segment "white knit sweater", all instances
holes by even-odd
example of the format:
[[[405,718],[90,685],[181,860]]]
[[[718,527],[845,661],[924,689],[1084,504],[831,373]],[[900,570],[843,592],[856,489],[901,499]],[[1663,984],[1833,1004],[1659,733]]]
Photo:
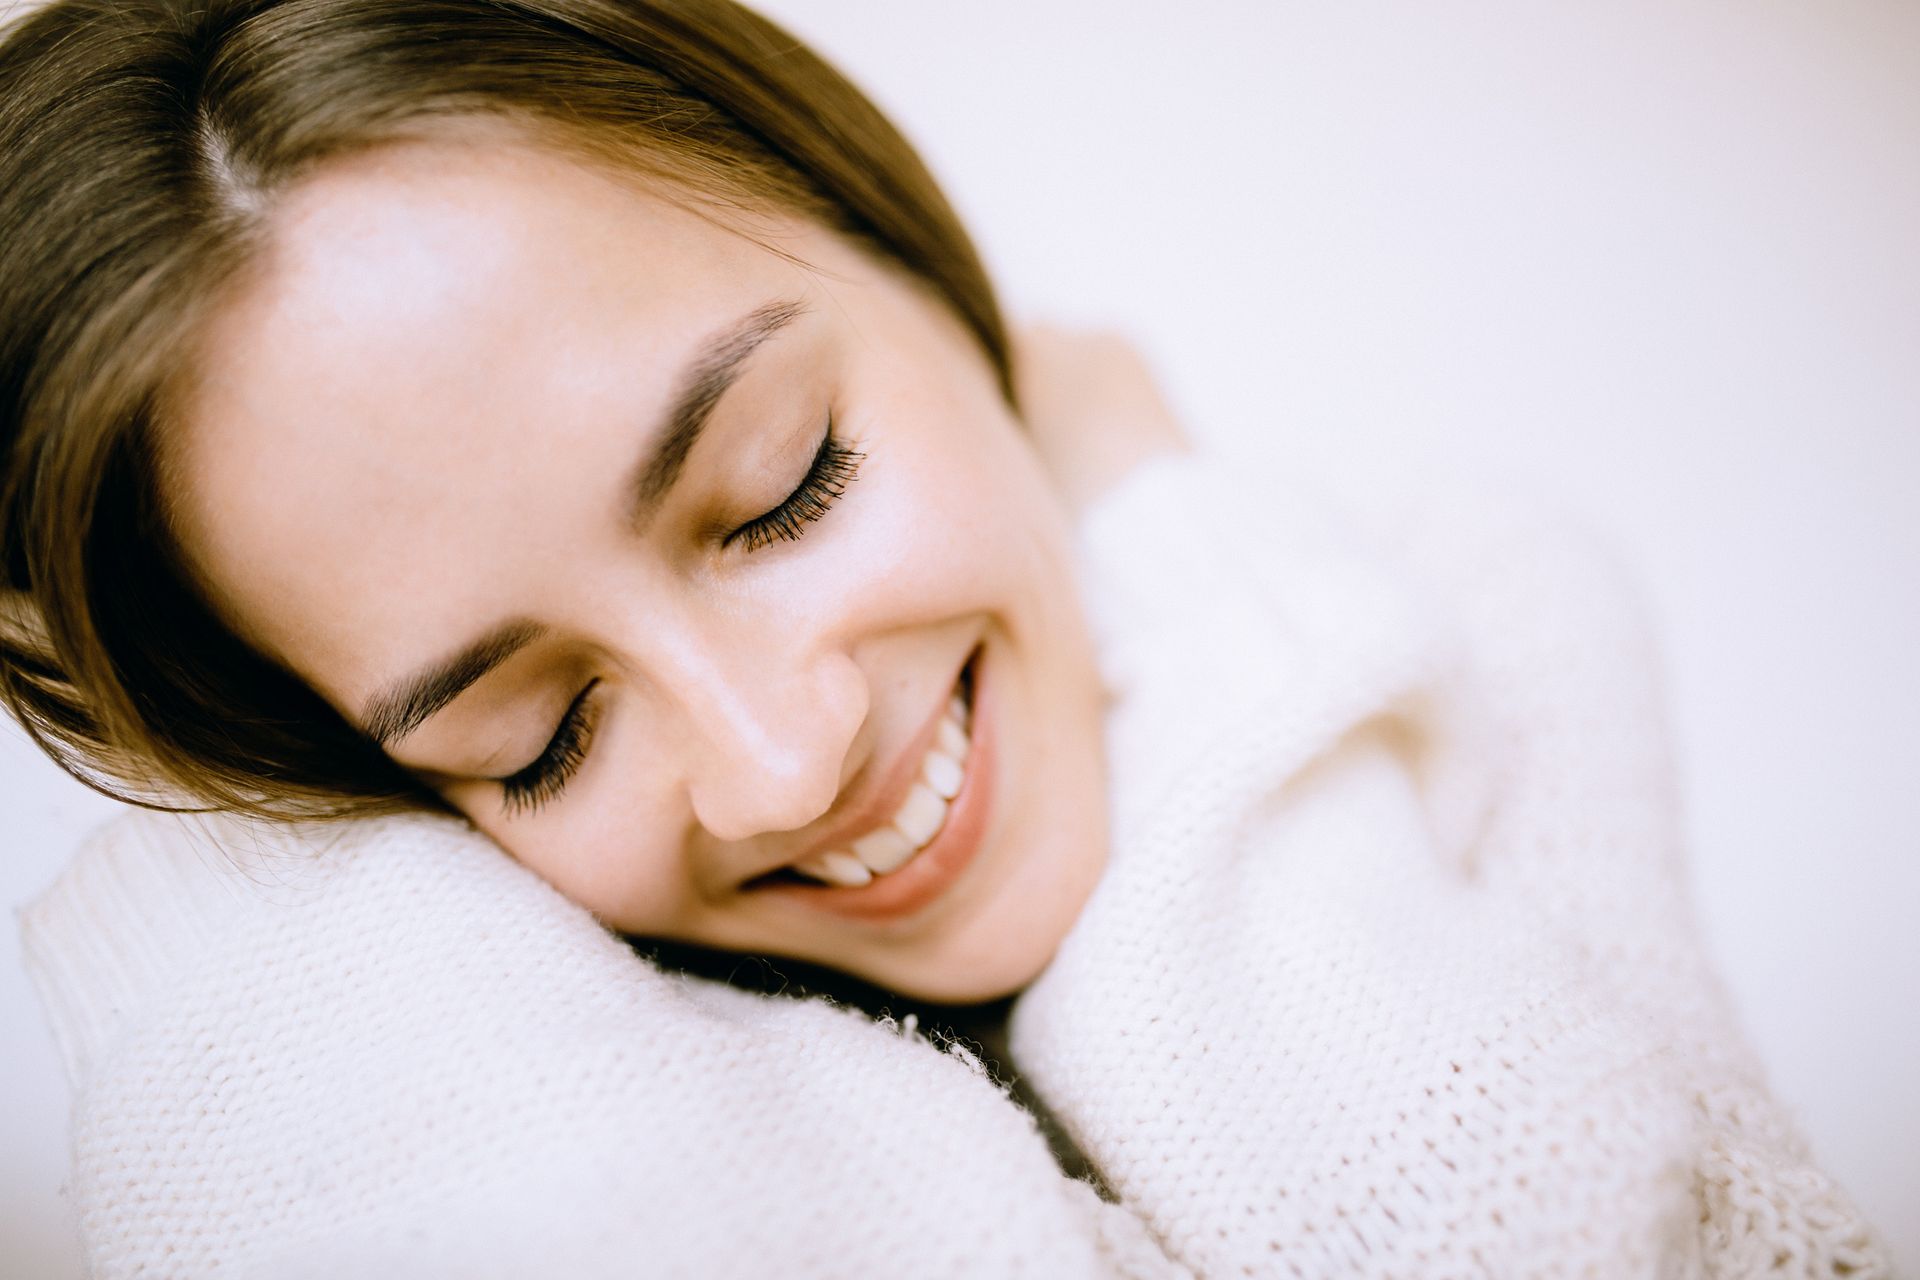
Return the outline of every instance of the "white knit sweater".
[[[1879,1244],[1770,1098],[1702,953],[1678,866],[1671,776],[1643,628],[1605,561],[1578,539],[1494,504],[1375,494],[1348,504],[1236,482],[1207,462],[1176,458],[1138,470],[1082,526],[1085,580],[1114,704],[1109,727],[1115,843],[1110,867],[1053,964],[1012,1007],[1012,1062],[1101,1172],[1119,1203],[1062,1174],[1034,1123],[969,1054],[841,1006],[751,993],[655,968],[481,838],[447,819],[392,819],[315,833],[139,814],[100,834],[24,921],[29,957],[75,1085],[73,1193],[98,1275],[793,1276],[1810,1276],[1887,1274]]]

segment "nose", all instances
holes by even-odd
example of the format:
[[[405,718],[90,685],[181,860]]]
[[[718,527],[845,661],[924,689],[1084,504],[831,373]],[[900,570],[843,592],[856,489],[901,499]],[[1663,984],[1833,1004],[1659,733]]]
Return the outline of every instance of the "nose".
[[[796,646],[770,652],[744,652],[702,645],[688,648],[661,674],[663,691],[676,708],[683,727],[687,792],[694,818],[712,838],[726,843],[803,828],[827,813],[839,795],[856,740],[870,708],[867,680],[850,655],[836,651],[805,652]]]

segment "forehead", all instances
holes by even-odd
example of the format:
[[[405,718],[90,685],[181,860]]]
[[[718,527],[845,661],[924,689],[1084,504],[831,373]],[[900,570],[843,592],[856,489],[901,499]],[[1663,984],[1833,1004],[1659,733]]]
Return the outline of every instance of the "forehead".
[[[782,289],[792,294],[810,278],[794,261],[660,197],[560,156],[521,146],[413,144],[335,164],[288,194],[256,268],[198,336],[190,383],[177,390],[163,441],[169,510],[190,565],[233,625],[346,706],[379,680],[378,653],[431,654],[488,621],[496,585],[477,566],[564,536],[553,515],[579,505],[564,487],[628,459],[665,404],[688,354],[700,339]]]

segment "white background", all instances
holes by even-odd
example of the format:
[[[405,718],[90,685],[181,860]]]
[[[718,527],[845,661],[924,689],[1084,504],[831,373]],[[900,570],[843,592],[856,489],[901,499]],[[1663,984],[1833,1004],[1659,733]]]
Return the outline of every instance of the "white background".
[[[1611,532],[1637,565],[1662,623],[1702,923],[1780,1094],[1802,1118],[1823,1160],[1870,1211],[1907,1267],[1920,1266],[1920,620],[1920,4],[1837,0],[1823,5],[1659,3],[1281,5],[783,0],[766,7],[844,66],[921,144],[974,229],[1016,312],[1124,327],[1150,351],[1198,437],[1269,460],[1433,452],[1471,458],[1551,494]],[[78,1274],[62,1205],[64,1091],[14,946],[0,965],[6,1051],[0,1161],[0,1272],[38,1276]],[[1,898],[19,904],[45,884],[100,806],[0,730]]]

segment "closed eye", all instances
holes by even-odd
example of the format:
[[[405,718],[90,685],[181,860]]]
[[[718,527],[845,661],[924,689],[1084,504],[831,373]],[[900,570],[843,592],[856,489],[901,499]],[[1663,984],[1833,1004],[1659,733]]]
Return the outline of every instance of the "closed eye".
[[[598,684],[597,680],[588,684],[568,707],[551,739],[538,757],[527,766],[500,780],[503,806],[509,814],[530,813],[560,794],[584,761],[590,744],[597,710],[590,696]]]
[[[777,541],[794,541],[803,536],[806,526],[826,515],[856,477],[864,454],[838,440],[830,414],[826,431],[805,476],[793,492],[775,508],[737,528],[722,540],[722,548],[739,543],[749,552],[761,549]]]
[[[794,541],[803,536],[806,526],[825,516],[857,476],[864,454],[839,440],[830,415],[826,431],[802,481],[778,506],[734,530],[721,542],[723,547],[739,542],[748,553],[779,541]],[[530,813],[560,795],[585,760],[592,738],[595,707],[591,697],[598,681],[590,683],[573,700],[542,753],[529,765],[499,780],[507,813]]]

